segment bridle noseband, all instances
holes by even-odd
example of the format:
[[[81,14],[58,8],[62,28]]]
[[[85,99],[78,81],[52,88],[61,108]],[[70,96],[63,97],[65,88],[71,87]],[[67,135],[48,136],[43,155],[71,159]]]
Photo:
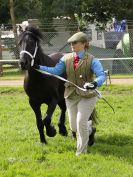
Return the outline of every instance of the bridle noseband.
[[[36,43],[35,50],[33,55],[29,52],[25,50],[22,50],[20,53],[20,55],[24,53],[28,54],[31,58],[32,59],[31,64],[32,67],[34,64],[34,60],[37,52],[38,46],[36,41]]]

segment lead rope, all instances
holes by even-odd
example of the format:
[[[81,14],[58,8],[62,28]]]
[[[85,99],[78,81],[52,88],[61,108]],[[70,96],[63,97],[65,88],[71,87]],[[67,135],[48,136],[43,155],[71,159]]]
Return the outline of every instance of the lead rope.
[[[37,69],[34,69],[37,71],[43,74],[47,74],[46,75],[54,77],[65,82],[70,83],[70,84],[75,86],[77,88],[85,92],[88,91],[87,89],[79,87],[79,86],[68,80],[63,78],[63,77],[49,73],[45,71]],[[115,110],[114,109],[110,104],[102,95],[100,91],[96,89],[93,90],[96,92],[99,99],[103,99],[113,111],[115,114]]]

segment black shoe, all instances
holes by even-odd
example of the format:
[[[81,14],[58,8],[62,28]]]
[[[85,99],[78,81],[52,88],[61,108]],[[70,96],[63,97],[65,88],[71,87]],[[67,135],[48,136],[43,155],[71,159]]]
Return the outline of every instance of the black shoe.
[[[96,132],[96,128],[94,127],[92,127],[92,132],[89,137],[88,145],[91,146],[94,144],[95,138],[96,137],[94,137]]]
[[[72,130],[72,136],[75,140],[76,138],[76,132],[73,132]]]

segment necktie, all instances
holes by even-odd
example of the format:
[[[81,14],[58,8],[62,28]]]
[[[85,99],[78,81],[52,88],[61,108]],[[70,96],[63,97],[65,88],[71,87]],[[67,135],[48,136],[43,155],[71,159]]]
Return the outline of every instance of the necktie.
[[[73,67],[74,65],[74,70],[77,68],[79,60],[79,56],[77,55],[75,55],[74,58]]]

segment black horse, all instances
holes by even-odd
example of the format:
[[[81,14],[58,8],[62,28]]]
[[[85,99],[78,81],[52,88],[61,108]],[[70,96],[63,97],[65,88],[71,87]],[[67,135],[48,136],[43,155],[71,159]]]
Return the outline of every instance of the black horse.
[[[57,104],[58,104],[61,110],[61,112],[58,123],[59,129],[59,133],[64,136],[67,136],[67,131],[65,125],[65,118],[66,106],[64,96],[64,82],[59,80],[56,78],[49,76],[43,74],[32,68],[33,61],[35,63],[34,64],[50,66],[54,66],[63,55],[60,53],[53,54],[50,56],[44,54],[40,43],[43,36],[42,35],[39,30],[33,27],[28,27],[19,35],[20,55],[20,63],[21,69],[26,70],[26,72],[24,82],[24,89],[29,98],[29,103],[32,108],[34,112],[36,117],[37,127],[39,131],[40,136],[40,140],[41,142],[46,144],[46,141],[44,131],[44,125],[46,128],[46,134],[51,137],[55,136],[56,132],[55,128],[51,124],[52,115],[55,109]],[[43,104],[44,103],[48,105],[48,107],[46,113],[46,115],[42,119],[41,108],[41,104]],[[61,77],[65,77],[65,73],[64,75]]]

